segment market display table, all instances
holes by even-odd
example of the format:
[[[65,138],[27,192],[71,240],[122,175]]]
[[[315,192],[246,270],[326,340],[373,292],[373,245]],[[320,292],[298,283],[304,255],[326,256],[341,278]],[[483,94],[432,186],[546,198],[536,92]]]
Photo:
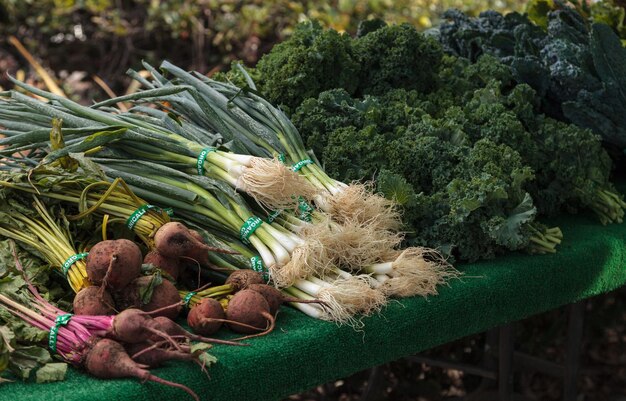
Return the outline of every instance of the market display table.
[[[534,256],[514,254],[492,260],[458,267],[465,273],[463,278],[441,289],[439,296],[427,299],[413,298],[390,303],[379,315],[364,319],[365,327],[360,333],[349,327],[313,320],[290,308],[282,308],[275,331],[266,337],[249,341],[250,347],[215,346],[212,352],[220,361],[209,369],[210,378],[206,377],[195,364],[175,363],[154,371],[158,376],[185,384],[207,400],[276,400],[323,383],[457,339],[615,289],[626,283],[626,223],[601,226],[592,215],[559,218],[549,223],[562,227],[564,242],[555,255]],[[147,400],[190,399],[184,392],[152,383],[142,384],[134,380],[97,380],[72,369],[66,381],[48,384],[12,383],[0,385],[0,400],[22,401],[121,400]]]

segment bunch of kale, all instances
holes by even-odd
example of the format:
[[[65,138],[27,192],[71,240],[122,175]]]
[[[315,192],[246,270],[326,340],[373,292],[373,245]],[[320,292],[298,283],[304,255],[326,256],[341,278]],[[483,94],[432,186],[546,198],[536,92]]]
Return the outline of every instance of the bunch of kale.
[[[589,131],[548,118],[538,112],[538,97],[530,85],[516,85],[510,68],[487,54],[473,63],[465,59],[446,55],[436,42],[407,25],[391,26],[371,23],[355,38],[324,30],[313,24],[302,25],[291,39],[276,47],[262,59],[254,72],[261,92],[271,100],[287,107],[305,142],[319,158],[331,176],[346,181],[376,178],[379,191],[403,205],[409,242],[445,249],[462,260],[488,258],[507,250],[529,249],[538,252],[551,252],[559,241],[559,229],[548,229],[535,221],[537,214],[551,215],[564,210],[575,211],[581,208],[592,208],[606,222],[621,220],[624,206],[608,180],[611,162],[598,137]]]
[[[438,37],[447,52],[476,61],[481,54],[491,54],[512,68],[514,79],[520,83],[527,83],[536,91],[541,100],[541,110],[552,117],[570,122],[582,127],[591,129],[617,150],[626,150],[626,52],[619,38],[608,25],[597,23],[591,24],[572,7],[563,7],[547,14],[547,31],[535,25],[524,15],[514,13],[503,15],[493,11],[483,12],[478,18],[472,18],[456,10],[450,10],[443,15],[448,20],[439,27]]]

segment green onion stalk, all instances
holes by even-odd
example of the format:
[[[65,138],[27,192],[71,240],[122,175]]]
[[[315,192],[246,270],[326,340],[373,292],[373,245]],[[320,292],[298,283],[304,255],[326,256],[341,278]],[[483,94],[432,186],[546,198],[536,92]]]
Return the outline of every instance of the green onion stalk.
[[[87,277],[86,266],[84,258],[88,253],[76,251],[72,234],[69,229],[69,223],[62,210],[56,210],[56,220],[39,198],[33,195],[32,205],[13,197],[4,204],[0,216],[0,236],[16,240],[26,248],[35,251],[46,260],[49,264],[66,278],[72,289],[75,293],[91,285]]]
[[[299,195],[310,199],[315,193],[306,186],[306,180],[276,159],[234,153],[212,146],[221,138],[217,135],[202,135],[202,142],[198,142],[197,132],[182,136],[179,127],[171,118],[167,126],[161,127],[160,120],[148,114],[122,113],[107,106],[111,101],[102,102],[86,107],[61,97],[26,84],[9,77],[18,87],[54,102],[57,107],[44,104],[15,91],[6,92],[17,105],[8,108],[0,117],[0,122],[6,121],[5,138],[0,144],[11,145],[5,152],[22,150],[46,140],[46,132],[40,128],[47,124],[45,116],[63,119],[66,126],[72,129],[69,139],[72,146],[67,146],[65,153],[83,151],[87,143],[80,141],[80,135],[89,139],[88,143],[92,145],[115,141],[137,157],[155,161],[175,161],[185,165],[187,170],[219,177],[234,188],[251,196],[266,208],[287,207],[293,206]],[[118,98],[118,101],[150,99],[173,95],[192,88],[184,86],[176,86],[149,90]],[[42,113],[26,126],[9,121],[17,115],[21,121],[37,113]],[[111,131],[105,135],[92,132],[93,127],[108,127]],[[16,132],[24,130],[21,135]]]

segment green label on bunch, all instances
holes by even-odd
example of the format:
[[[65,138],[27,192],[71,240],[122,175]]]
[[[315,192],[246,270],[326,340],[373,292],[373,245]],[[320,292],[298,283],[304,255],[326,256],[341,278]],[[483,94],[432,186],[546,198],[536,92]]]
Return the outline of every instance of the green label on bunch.
[[[71,256],[63,263],[62,268],[62,272],[64,276],[68,276],[67,275],[71,266],[79,260],[83,259],[87,257],[88,253],[78,253],[80,254],[75,254]]]
[[[193,296],[197,294],[196,292],[189,292],[185,297],[183,300],[184,301],[184,305],[189,308],[189,304]]]
[[[277,156],[278,159],[281,163],[285,164],[286,160],[285,154],[281,153]]]
[[[293,165],[292,170],[295,172],[297,172],[305,166],[308,165],[313,164],[313,161],[309,159],[304,159]]]
[[[311,214],[313,210],[312,206],[308,204],[304,198],[303,197],[299,197],[298,201],[298,205],[299,217],[302,220],[307,222],[311,222],[312,218]]]
[[[213,147],[207,147],[209,148],[204,148],[199,155],[197,159],[197,169],[198,175],[203,176],[204,174],[204,163],[207,157],[210,152],[217,151],[217,149]]]
[[[246,220],[240,230],[240,239],[246,244],[250,244],[249,239],[252,234],[260,227],[263,222],[259,217],[253,216]]]
[[[282,212],[282,210],[276,210],[269,214],[266,220],[267,223],[271,224]]]
[[[55,353],[57,352],[57,343],[59,328],[68,324],[70,320],[73,315],[71,314],[63,314],[65,315],[60,315],[56,317],[54,326],[51,327],[48,340],[49,342],[49,347],[52,352]]]
[[[133,230],[133,229],[137,223],[149,210],[153,210],[159,212],[163,211],[169,216],[173,216],[173,209],[169,208],[161,209],[160,207],[148,204],[144,204],[132,213],[130,217],[126,220],[126,225],[128,229]]]
[[[263,275],[264,280],[269,280],[269,273],[262,260],[259,256],[255,256],[250,259],[250,261],[252,270],[253,270]]]

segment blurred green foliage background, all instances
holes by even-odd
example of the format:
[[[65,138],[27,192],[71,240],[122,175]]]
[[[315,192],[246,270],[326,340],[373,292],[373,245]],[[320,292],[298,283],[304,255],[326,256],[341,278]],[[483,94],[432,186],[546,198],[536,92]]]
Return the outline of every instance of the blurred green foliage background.
[[[14,35],[35,55],[54,71],[69,70],[83,70],[90,74],[96,74],[114,86],[117,78],[129,67],[138,67],[142,58],[154,64],[165,58],[183,66],[205,72],[220,69],[236,58],[252,64],[275,43],[287,37],[298,22],[308,19],[318,19],[324,26],[355,33],[359,21],[380,16],[389,22],[408,22],[425,29],[437,23],[438,15],[447,8],[455,7],[474,14],[487,9],[506,10],[520,10],[524,3],[510,0],[338,0],[326,1],[254,0],[250,1],[220,0],[0,0],[0,51],[16,54],[6,42],[8,35]]]

